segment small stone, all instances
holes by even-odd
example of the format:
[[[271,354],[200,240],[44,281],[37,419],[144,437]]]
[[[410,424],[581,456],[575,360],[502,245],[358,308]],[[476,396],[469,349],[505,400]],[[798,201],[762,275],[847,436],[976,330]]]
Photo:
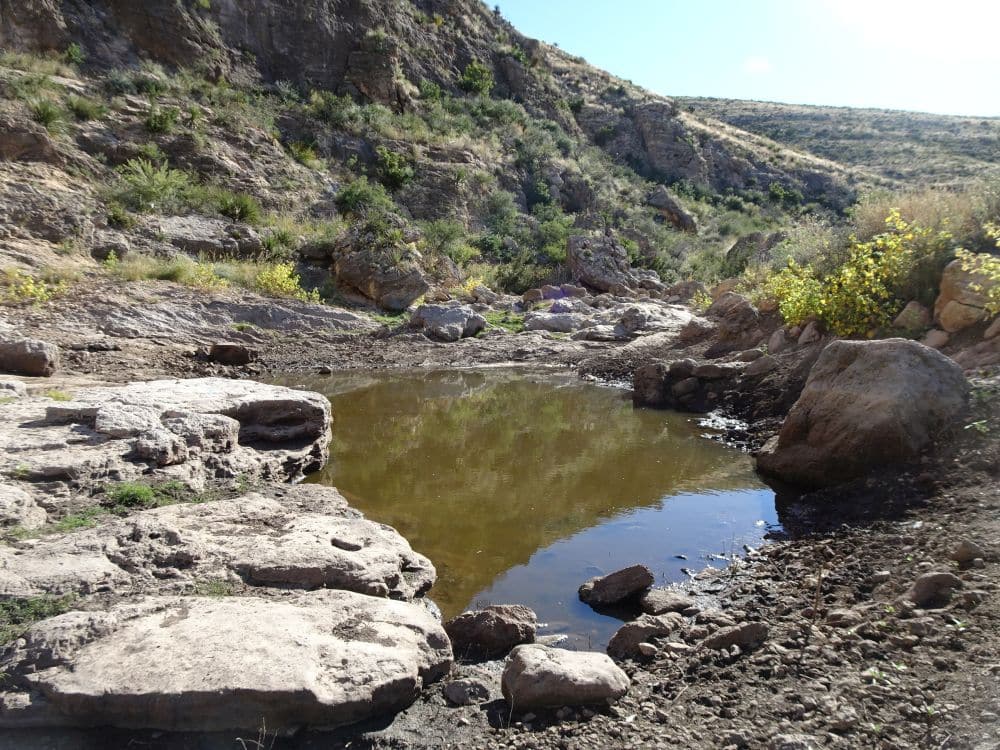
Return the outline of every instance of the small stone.
[[[452,705],[463,706],[482,703],[490,700],[490,690],[488,685],[482,680],[474,678],[463,678],[447,683],[443,689],[444,696]]]
[[[703,647],[718,650],[726,649],[733,645],[737,645],[747,648],[753,648],[764,642],[768,636],[768,626],[762,622],[750,622],[719,629],[702,642]]]
[[[642,642],[637,645],[637,649],[640,655],[649,658],[655,656],[658,651],[656,645],[646,642]]]
[[[694,605],[694,600],[672,589],[654,588],[646,592],[640,600],[640,605],[644,613],[655,615],[663,614],[669,612],[683,612]]]
[[[930,606],[946,604],[951,598],[953,590],[961,588],[963,584],[961,580],[951,573],[945,572],[929,572],[918,577],[909,591],[906,595],[907,599],[919,607],[926,608]]]
[[[891,571],[884,570],[882,571],[877,571],[870,576],[870,582],[874,585],[878,585],[889,581],[892,577]]]
[[[941,349],[948,343],[950,336],[947,332],[937,329],[933,329],[927,333],[921,341],[922,344],[934,349]]]
[[[986,554],[982,547],[976,543],[968,539],[962,539],[951,555],[951,559],[955,560],[961,565],[967,564],[978,558],[985,558]]]

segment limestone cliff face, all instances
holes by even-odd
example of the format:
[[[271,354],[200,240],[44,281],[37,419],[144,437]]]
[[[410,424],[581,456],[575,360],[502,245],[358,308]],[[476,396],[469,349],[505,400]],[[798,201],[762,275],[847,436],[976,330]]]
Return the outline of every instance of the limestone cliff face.
[[[611,76],[551,46],[526,38],[479,0],[210,0],[206,8],[194,0],[0,0],[0,48],[60,51],[73,41],[84,46],[91,66],[106,68],[126,66],[147,58],[171,67],[196,67],[212,76],[240,82],[290,81],[304,87],[322,88],[405,110],[422,81],[432,81],[447,91],[458,92],[457,82],[467,63],[477,59],[492,68],[496,83],[492,95],[521,102],[532,114],[556,121],[571,137],[599,145],[620,162],[653,179],[669,183],[683,180],[710,191],[765,189],[774,182],[799,190],[807,198],[840,208],[851,199],[844,170],[835,164],[779,148],[771,141],[680,110],[674,102]]]

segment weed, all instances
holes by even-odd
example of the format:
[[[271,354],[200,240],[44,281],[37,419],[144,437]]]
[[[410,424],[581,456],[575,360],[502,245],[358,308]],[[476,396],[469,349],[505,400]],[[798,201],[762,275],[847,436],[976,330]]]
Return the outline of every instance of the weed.
[[[195,583],[193,594],[198,596],[217,597],[223,597],[235,595],[237,589],[233,582],[223,579],[208,579],[210,580],[199,581]]]
[[[72,401],[72,395],[64,391],[56,389],[51,389],[44,392],[42,395],[55,401],[64,402]]]
[[[49,595],[45,595],[23,598],[8,598],[0,601],[0,645],[6,645],[18,638],[35,623],[48,618],[54,617],[69,611],[75,600],[75,595],[69,594],[60,597]]]
[[[391,190],[397,190],[413,179],[414,173],[413,167],[409,163],[402,155],[392,151],[383,146],[377,146],[376,151],[376,161],[379,178],[384,185]]]
[[[63,55],[64,59],[68,64],[75,65],[80,65],[85,61],[86,55],[81,45],[75,42],[71,42],[67,47]]]
[[[107,108],[102,104],[96,100],[81,96],[75,95],[70,95],[66,100],[66,105],[68,109],[74,116],[77,120],[84,121],[94,120],[102,118],[107,113]]]
[[[221,214],[235,221],[255,224],[260,221],[262,213],[260,205],[253,196],[243,193],[222,193],[218,199],[218,209]]]
[[[488,324],[491,326],[502,328],[514,333],[521,333],[524,329],[524,315],[508,311],[487,311],[484,316]]]
[[[176,126],[180,116],[180,110],[175,107],[171,107],[161,108],[156,105],[152,105],[149,109],[145,118],[144,123],[147,130],[151,133],[163,134],[172,132]]]
[[[468,92],[484,96],[488,95],[494,86],[494,76],[491,68],[477,60],[472,60],[464,69],[458,81],[459,87]]]
[[[184,195],[191,187],[190,177],[183,171],[171,169],[165,165],[156,165],[145,159],[130,159],[118,170],[124,187],[119,193],[120,202],[135,210],[151,210],[157,207],[167,208],[180,202]]]
[[[19,270],[5,270],[0,272],[0,298],[3,302],[42,304],[65,292],[67,285],[64,280],[53,282],[31,276]]]
[[[41,98],[29,102],[29,109],[34,120],[45,127],[50,132],[57,132],[64,120],[65,114],[61,108],[53,100],[46,98]]]
[[[290,154],[295,161],[303,165],[312,169],[317,169],[322,166],[322,162],[318,156],[314,145],[297,142],[290,142],[287,147]]]
[[[366,214],[392,210],[395,206],[391,198],[381,184],[369,182],[367,178],[362,176],[349,183],[340,190],[335,199],[338,207],[343,211],[357,216]]]

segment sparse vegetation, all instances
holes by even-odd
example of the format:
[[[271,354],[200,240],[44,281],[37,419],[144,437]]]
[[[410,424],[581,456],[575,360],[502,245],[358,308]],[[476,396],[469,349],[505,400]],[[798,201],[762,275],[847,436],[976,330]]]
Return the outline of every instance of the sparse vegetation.
[[[76,597],[71,594],[61,596],[43,595],[28,597],[13,597],[0,600],[0,646],[7,645],[19,637],[35,623],[64,613],[70,610]]]
[[[492,69],[488,66],[474,59],[465,67],[459,80],[459,86],[467,92],[484,96],[489,95],[494,85],[494,77]]]

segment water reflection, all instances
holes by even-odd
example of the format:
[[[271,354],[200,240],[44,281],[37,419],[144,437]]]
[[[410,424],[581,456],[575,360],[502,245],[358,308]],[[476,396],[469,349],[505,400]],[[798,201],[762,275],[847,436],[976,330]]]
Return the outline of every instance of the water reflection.
[[[697,436],[703,431],[681,414],[633,409],[623,391],[582,383],[574,377],[506,371],[436,371],[400,374],[349,374],[286,381],[328,394],[334,410],[334,435],[329,466],[308,480],[337,486],[368,517],[394,526],[435,563],[440,576],[431,594],[448,618],[477,601],[513,601],[533,606],[553,630],[573,636],[574,645],[601,646],[618,623],[576,602],[576,588],[585,578],[639,561],[648,564],[663,582],[682,579],[681,567],[703,568],[706,554],[730,552],[745,543],[756,545],[775,517],[773,495],[756,477],[748,456]]]

